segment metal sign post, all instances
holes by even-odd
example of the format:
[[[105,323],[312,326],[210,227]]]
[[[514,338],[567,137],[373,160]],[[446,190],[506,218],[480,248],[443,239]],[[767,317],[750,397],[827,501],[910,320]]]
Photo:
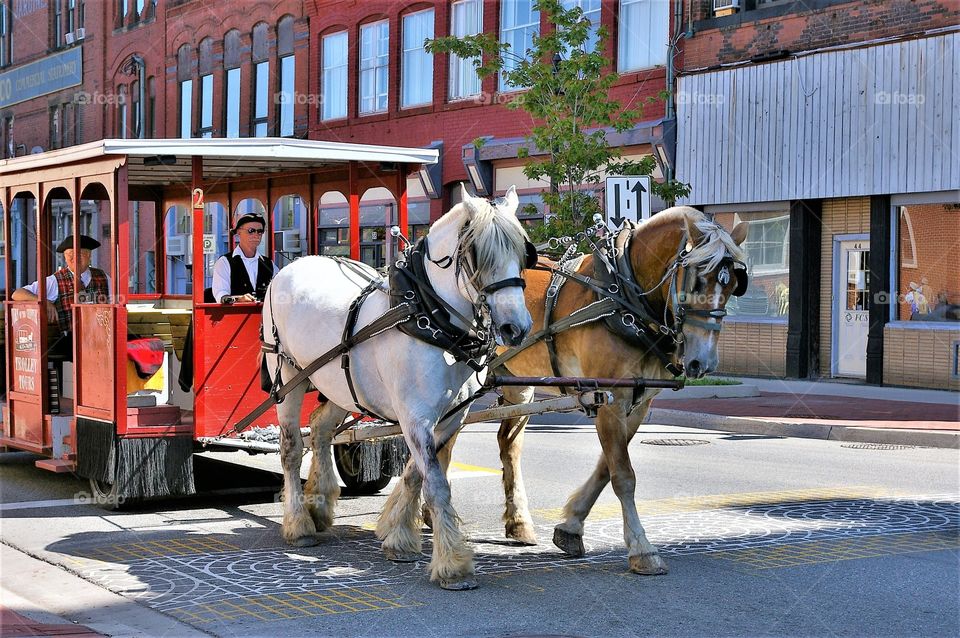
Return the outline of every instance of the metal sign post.
[[[650,176],[610,176],[605,179],[605,208],[608,227],[613,231],[617,230],[627,221],[637,222],[648,219],[651,213],[650,194]]]

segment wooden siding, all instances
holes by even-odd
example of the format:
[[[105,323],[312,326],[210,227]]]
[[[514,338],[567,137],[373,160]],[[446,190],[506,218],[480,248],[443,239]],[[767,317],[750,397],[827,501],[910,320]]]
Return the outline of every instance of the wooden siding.
[[[787,324],[770,322],[756,323],[741,321],[725,321],[721,331],[718,349],[720,357],[719,374],[756,376],[763,377],[781,377],[785,375]]]
[[[953,330],[947,329],[941,330],[900,327],[888,325],[884,330],[884,385],[899,385],[960,391],[960,378],[951,376],[951,369],[954,364],[952,350],[956,342],[960,341],[960,328]]]
[[[677,90],[678,120],[677,178],[692,185],[691,196],[680,203],[704,205],[954,190],[960,188],[960,32],[920,39],[809,55],[786,60],[680,77]]]

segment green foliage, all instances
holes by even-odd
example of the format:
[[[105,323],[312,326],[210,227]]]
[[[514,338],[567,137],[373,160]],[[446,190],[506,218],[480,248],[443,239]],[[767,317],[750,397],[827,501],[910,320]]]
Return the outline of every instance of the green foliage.
[[[523,91],[505,103],[505,108],[522,109],[535,121],[527,137],[528,147],[519,149],[518,157],[528,159],[523,172],[529,179],[547,179],[553,187],[542,195],[551,215],[543,226],[531,229],[531,238],[538,243],[552,237],[571,236],[591,225],[594,214],[601,212],[602,174],[648,175],[656,168],[652,156],[637,162],[622,159],[619,149],[608,146],[605,129],[627,132],[642,115],[642,105],[630,109],[610,97],[610,91],[619,76],[613,72],[604,72],[609,63],[603,55],[608,37],[606,29],[600,27],[596,44],[592,50],[586,49],[591,27],[580,8],[564,9],[559,0],[535,0],[535,5],[555,27],[551,32],[534,36],[532,48],[526,52],[515,52],[488,32],[460,38],[449,36],[426,41],[430,53],[446,53],[472,59],[481,79],[500,73],[512,90]],[[669,203],[689,193],[689,185],[674,181],[661,184],[653,182],[653,192]],[[665,98],[662,93],[654,100]],[[582,183],[584,190],[576,190]]]

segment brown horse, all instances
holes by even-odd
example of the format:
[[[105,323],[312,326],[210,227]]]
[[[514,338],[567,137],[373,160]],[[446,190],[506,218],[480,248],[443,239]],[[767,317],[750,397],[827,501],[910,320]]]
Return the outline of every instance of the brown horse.
[[[665,330],[678,329],[670,340],[679,346],[668,354],[674,365],[682,363],[688,377],[700,377],[716,369],[719,326],[728,297],[743,293],[747,283],[740,246],[746,237],[747,223],[740,223],[731,234],[691,207],[675,207],[659,213],[633,231],[627,251],[637,285],[645,291],[654,317],[662,317]],[[609,481],[621,503],[630,571],[642,574],[665,574],[668,567],[647,539],[634,502],[636,481],[627,446],[643,421],[658,390],[647,390],[637,397],[631,389],[615,389],[615,403],[600,408],[595,422],[603,453],[590,478],[569,499],[564,509],[564,521],[555,527],[554,543],[571,557],[584,554],[582,539],[584,519]],[[544,376],[556,373],[566,376],[663,379],[673,377],[660,357],[635,342],[613,333],[601,320],[564,331],[554,337],[558,369],[553,371],[544,341],[525,349],[504,364],[507,373],[518,376]],[[506,502],[504,518],[507,537],[525,543],[537,543],[525,493],[519,462],[527,416],[502,421],[498,434]],[[527,270],[525,298],[537,331],[542,326],[551,274],[543,270]],[[553,316],[554,322],[597,300],[597,292],[575,281],[569,281],[559,290]],[[506,402],[518,405],[533,400],[533,388],[503,387]],[[595,256],[587,256],[575,272],[593,276]],[[678,310],[686,319],[677,324]]]

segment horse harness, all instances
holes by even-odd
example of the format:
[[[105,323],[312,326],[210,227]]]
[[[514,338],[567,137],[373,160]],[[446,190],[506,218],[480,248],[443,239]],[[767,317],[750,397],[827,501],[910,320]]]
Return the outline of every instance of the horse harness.
[[[492,330],[484,327],[489,313],[486,303],[486,296],[503,288],[515,286],[525,287],[525,281],[520,277],[507,278],[487,285],[478,291],[472,320],[464,316],[435,292],[426,275],[425,258],[444,270],[456,263],[457,273],[466,268],[464,255],[448,256],[435,260],[431,258],[426,236],[405,251],[404,257],[389,268],[387,290],[382,277],[373,277],[352,260],[340,257],[329,257],[369,281],[350,305],[340,343],[303,368],[282,347],[276,325],[271,313],[273,343],[267,342],[261,330],[261,351],[278,355],[278,365],[271,380],[264,357],[261,370],[261,384],[271,397],[234,427],[234,432],[242,431],[272,404],[282,402],[286,394],[316,371],[339,356],[353,403],[362,414],[388,422],[395,423],[364,406],[356,392],[350,365],[350,350],[356,345],[395,327],[409,336],[449,352],[456,361],[465,363],[478,373],[486,368],[484,362],[492,355],[495,345]],[[390,300],[390,307],[382,316],[356,331],[356,324],[364,301],[376,290],[386,291]],[[281,359],[299,372],[285,384],[281,376]],[[536,249],[526,241],[526,266],[536,263]],[[454,413],[476,397],[454,407],[446,416]],[[456,317],[466,328],[457,325],[451,318]]]
[[[669,373],[678,376],[684,373],[682,364],[674,364],[671,357],[679,352],[682,356],[684,322],[716,332],[720,330],[720,321],[726,314],[726,309],[700,309],[691,307],[689,298],[696,284],[696,269],[685,262],[690,252],[687,235],[683,233],[675,258],[660,281],[648,290],[644,290],[637,281],[630,258],[630,243],[636,226],[628,222],[613,239],[611,247],[594,250],[594,277],[577,273],[585,255],[580,255],[555,267],[539,266],[552,272],[546,296],[543,328],[530,336],[519,346],[502,354],[491,362],[491,366],[501,365],[527,347],[541,340],[546,343],[553,376],[562,376],[554,336],[563,331],[602,319],[607,330],[631,344],[654,354]],[[571,279],[593,290],[597,297],[595,301],[556,321],[553,315],[561,289]],[[717,279],[725,285],[731,276],[737,276],[737,286],[732,295],[739,296],[746,292],[747,274],[743,263],[725,259]],[[647,296],[668,280],[673,312],[667,302],[661,319]]]

